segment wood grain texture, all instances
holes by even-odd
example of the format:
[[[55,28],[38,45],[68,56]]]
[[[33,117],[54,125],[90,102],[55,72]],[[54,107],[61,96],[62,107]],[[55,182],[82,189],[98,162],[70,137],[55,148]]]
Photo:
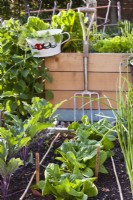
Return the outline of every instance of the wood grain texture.
[[[121,62],[127,59],[130,54],[118,53],[90,53],[88,59],[88,71],[95,72],[119,72],[119,66]],[[62,53],[55,56],[46,58],[44,63],[43,65],[49,68],[50,71],[62,71],[60,72],[67,71],[83,71],[83,57],[82,53]],[[126,67],[122,67],[122,71],[124,72],[128,70],[127,69]]]
[[[129,54],[119,53],[118,54],[114,53],[109,54],[109,53],[102,54],[98,53],[89,54],[88,75],[88,91],[97,91],[100,95],[101,109],[111,109],[108,102],[107,98],[110,99],[111,104],[114,109],[118,108],[117,107],[116,102],[116,93],[119,89],[118,85],[119,81],[120,73],[119,74],[121,68],[122,75],[125,79],[128,76],[131,81],[130,73],[127,73],[127,68],[130,72],[130,69],[126,67],[126,63],[127,63],[126,59],[128,58]],[[67,98],[67,101],[60,107],[66,109],[74,109],[73,97],[75,93],[84,91],[84,81],[83,62],[83,58],[81,53],[63,53],[46,59],[44,65],[48,67],[50,71],[49,73],[54,78],[52,83],[45,82],[45,90],[52,90],[54,94],[54,99],[50,101],[54,105]],[[85,97],[85,103],[87,103],[84,109],[89,109],[89,99]],[[82,104],[81,103],[81,95],[77,101],[77,107],[80,108]],[[98,109],[97,101],[93,101],[93,109]],[[120,63],[124,61],[124,65],[120,68]],[[125,85],[125,91],[127,91],[127,87]]]
[[[75,91],[53,91],[54,97],[50,102],[54,105],[62,101],[67,100],[67,101],[63,103],[63,105],[59,108],[68,109],[74,109],[74,94],[77,92]],[[117,105],[116,98],[117,100],[116,93],[117,92],[100,92],[100,108],[103,109],[107,110],[112,108],[117,109]],[[94,94],[93,99],[93,109],[97,109],[98,107],[96,96]],[[81,96],[77,97],[77,108],[80,109],[81,109],[82,104],[81,101]],[[90,102],[89,98],[86,97],[85,100],[85,109],[89,109],[90,106]],[[82,91],[78,91],[81,92],[82,94]],[[110,100],[110,104],[109,103]],[[111,106],[109,105],[111,104]]]
[[[75,90],[79,91],[80,90],[84,90],[84,80],[83,73],[81,72],[50,72],[50,74],[53,78],[52,84],[47,82],[45,84],[45,89],[48,90],[65,90],[63,91],[70,90]],[[88,90],[105,91],[116,91],[118,84],[119,77],[119,73],[94,73],[90,72],[89,74],[88,72]],[[126,77],[127,73],[123,73],[123,77]]]

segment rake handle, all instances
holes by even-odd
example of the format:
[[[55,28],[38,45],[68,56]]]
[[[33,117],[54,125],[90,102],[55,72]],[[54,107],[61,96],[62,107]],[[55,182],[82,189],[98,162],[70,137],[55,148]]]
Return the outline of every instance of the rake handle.
[[[78,10],[79,17],[81,26],[82,27],[83,37],[83,57],[84,73],[84,90],[87,91],[88,89],[88,59],[89,43],[89,32],[93,23],[96,11],[96,8],[84,7],[79,7]],[[82,18],[81,13],[82,12],[83,12],[91,14],[92,18],[91,16],[91,20],[88,28],[88,33],[86,30],[85,25]]]

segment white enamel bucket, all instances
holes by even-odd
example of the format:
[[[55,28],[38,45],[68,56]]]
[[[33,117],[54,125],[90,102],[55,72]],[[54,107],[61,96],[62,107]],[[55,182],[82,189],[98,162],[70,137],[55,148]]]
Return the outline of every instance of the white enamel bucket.
[[[70,36],[68,32],[63,32],[63,34],[61,29],[49,29],[45,30],[37,31],[37,33],[40,38],[27,38],[26,40],[28,44],[31,49],[31,51],[34,57],[47,57],[59,54],[61,51],[61,45],[70,39]],[[62,36],[66,34],[67,34],[68,38],[64,41],[62,43],[63,37],[57,44],[54,37],[54,35],[58,35],[56,34],[61,34]],[[43,35],[44,37],[46,33],[49,36],[45,38],[45,36],[43,39]],[[42,39],[41,37],[42,35]]]

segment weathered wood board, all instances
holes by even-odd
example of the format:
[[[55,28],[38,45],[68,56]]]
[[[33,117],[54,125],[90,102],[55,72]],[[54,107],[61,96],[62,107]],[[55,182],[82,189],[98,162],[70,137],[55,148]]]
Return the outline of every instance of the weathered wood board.
[[[67,101],[60,107],[66,109],[73,109],[74,106],[73,97],[76,92],[82,92],[84,89],[84,73],[83,58],[82,53],[61,53],[61,54],[51,57],[45,59],[44,66],[49,68],[49,72],[53,79],[52,83],[45,82],[45,90],[53,90],[54,97],[50,102],[54,105],[67,98]],[[107,98],[109,98],[112,106],[115,110],[117,108],[116,101],[116,94],[119,89],[118,84],[119,83],[120,69],[123,77],[130,77],[130,69],[128,74],[127,72],[126,61],[127,57],[128,59],[129,54],[119,53],[118,54],[114,53],[90,53],[88,60],[88,91],[97,91],[100,95],[101,109],[110,109],[109,104]],[[97,109],[97,102],[93,102],[93,109]],[[81,105],[81,98],[78,98],[78,107],[82,106]],[[86,98],[85,102],[90,102],[88,98]],[[89,106],[89,103],[87,103],[86,110]],[[121,68],[121,62],[125,62],[124,63]]]

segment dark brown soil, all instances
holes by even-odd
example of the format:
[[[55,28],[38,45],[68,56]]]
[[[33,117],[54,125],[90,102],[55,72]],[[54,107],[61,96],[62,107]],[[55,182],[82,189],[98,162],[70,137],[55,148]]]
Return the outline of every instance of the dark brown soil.
[[[112,165],[111,159],[108,159],[105,165],[108,170],[108,174],[104,175],[105,174],[99,174],[99,177],[97,182],[96,182],[99,192],[98,196],[94,198],[88,198],[88,200],[120,200],[120,197],[118,188]],[[27,185],[35,169],[35,165],[33,164],[28,164],[27,166],[23,167],[22,167],[12,176],[11,181],[9,192],[9,194],[6,200],[19,200],[19,199]],[[114,150],[115,154],[114,159],[119,180],[121,185],[124,198],[124,200],[131,200],[132,198],[129,181],[127,176],[123,157],[118,141],[116,141]],[[48,163],[53,162],[55,162],[54,157],[54,151],[57,147],[61,145],[61,144],[64,140],[66,136],[64,136],[66,135],[62,136],[55,142],[54,146],[41,167],[41,178],[45,177],[44,176],[44,170]],[[49,143],[44,143],[44,142],[40,144],[39,149],[37,143],[32,144],[31,147],[34,153],[38,151],[39,151],[41,159],[45,153],[48,149]],[[53,200],[55,199],[51,196],[43,197],[37,195],[39,194],[33,194],[33,193],[30,188],[24,199],[25,200]],[[3,200],[2,196],[1,194],[0,199]],[[35,180],[32,182],[35,183]]]

